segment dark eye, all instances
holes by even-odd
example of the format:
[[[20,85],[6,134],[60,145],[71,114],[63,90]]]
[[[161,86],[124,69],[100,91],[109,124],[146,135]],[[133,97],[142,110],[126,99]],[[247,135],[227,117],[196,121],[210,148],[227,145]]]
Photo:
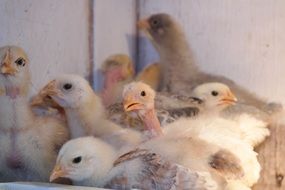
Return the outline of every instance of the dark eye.
[[[217,91],[213,91],[210,93],[214,96],[217,96],[219,93]]]
[[[159,21],[155,19],[154,18],[151,22],[151,23],[153,26],[157,26],[159,23]]]
[[[72,88],[72,84],[68,83],[67,83],[63,85],[63,88],[66,90],[68,90]]]
[[[75,164],[77,164],[81,162],[82,158],[83,157],[79,156],[75,158],[71,161]]]
[[[141,96],[145,96],[146,95],[145,91],[142,91],[141,94]]]
[[[17,65],[21,66],[25,66],[25,64],[26,64],[24,59],[23,58],[18,58],[15,62]]]
[[[47,95],[46,98],[50,100],[52,99],[51,96]]]

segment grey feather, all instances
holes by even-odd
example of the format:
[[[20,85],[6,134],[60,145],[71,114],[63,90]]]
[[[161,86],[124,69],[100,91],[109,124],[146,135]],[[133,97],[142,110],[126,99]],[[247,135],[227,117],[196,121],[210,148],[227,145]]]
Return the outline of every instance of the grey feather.
[[[135,174],[137,175],[132,177],[136,180],[128,180],[128,174],[127,170],[114,177],[106,186],[107,188],[120,189],[155,189],[159,190],[176,189],[187,189],[204,190],[211,189],[211,186],[207,186],[206,179],[197,172],[190,171],[189,169],[177,164],[172,163],[162,159],[159,155],[148,151],[144,149],[137,149],[121,156],[115,163],[115,165],[125,164],[129,161],[134,160],[139,160],[140,166],[136,169],[141,170]],[[128,168],[128,165],[124,166]]]

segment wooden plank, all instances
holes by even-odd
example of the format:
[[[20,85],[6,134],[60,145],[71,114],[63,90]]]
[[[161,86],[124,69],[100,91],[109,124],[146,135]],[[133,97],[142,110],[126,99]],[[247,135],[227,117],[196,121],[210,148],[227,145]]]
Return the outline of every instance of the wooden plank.
[[[258,157],[263,169],[261,173],[261,177],[258,184],[255,185],[253,189],[256,190],[278,190],[285,189],[285,184],[284,180],[285,172],[285,166],[284,162],[285,152],[285,125],[279,125],[271,126],[271,136],[256,150],[260,153]]]
[[[136,1],[130,0],[119,1],[115,0],[94,0],[94,60],[94,86],[96,90],[101,88],[102,77],[98,71],[102,63],[106,58],[112,54],[119,53],[124,53],[130,55],[133,60],[135,60],[136,48]]]
[[[49,80],[62,73],[76,73],[87,77],[89,73],[89,63],[88,18],[89,10],[88,6],[89,0],[84,0],[80,1],[76,0],[51,0],[47,1],[29,0],[24,1],[20,0],[2,0],[0,3],[0,46],[11,44],[18,45],[24,48],[27,52],[31,62],[33,94]]]

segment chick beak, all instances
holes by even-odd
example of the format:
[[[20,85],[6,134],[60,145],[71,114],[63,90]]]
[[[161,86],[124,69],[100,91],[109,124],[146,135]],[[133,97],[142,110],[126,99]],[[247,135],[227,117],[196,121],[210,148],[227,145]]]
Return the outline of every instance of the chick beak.
[[[18,71],[14,68],[13,67],[11,61],[10,51],[8,50],[6,53],[6,54],[1,64],[0,68],[0,72],[5,75],[13,75]]]
[[[43,99],[40,95],[36,95],[38,96],[33,97],[32,102],[31,100],[30,104],[32,107],[37,106],[41,106],[43,103]]]
[[[56,85],[56,81],[54,80],[50,82],[42,89],[42,94],[45,94],[45,96],[51,96],[49,97],[56,96],[60,96],[63,94],[58,89]]]
[[[69,173],[64,168],[57,164],[56,165],[53,170],[50,176],[50,177],[49,181],[51,182],[60,177],[67,177],[65,176]]]
[[[124,110],[128,112],[131,111],[143,109],[143,104],[142,104],[133,97],[129,96],[129,97],[124,98],[123,104],[124,108]]]
[[[235,95],[230,91],[229,90],[223,98],[222,98],[220,102],[221,102],[220,105],[224,104],[229,105],[234,105],[237,101],[237,99]]]
[[[139,20],[137,23],[139,29],[144,30],[149,30],[150,28],[150,24],[148,23],[148,19],[141,19],[143,20]]]

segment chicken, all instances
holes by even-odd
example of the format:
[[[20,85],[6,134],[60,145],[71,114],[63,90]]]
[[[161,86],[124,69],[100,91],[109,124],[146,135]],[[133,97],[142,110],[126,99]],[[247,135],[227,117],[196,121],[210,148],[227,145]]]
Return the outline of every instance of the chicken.
[[[133,145],[137,144],[142,140],[140,133],[137,132],[130,129],[123,129],[110,121],[106,117],[105,109],[101,101],[100,97],[96,95],[91,87],[87,81],[83,78],[77,75],[69,75],[65,74],[67,75],[62,75],[51,81],[43,88],[42,92],[53,99],[57,104],[63,108],[65,113],[69,129],[71,134],[71,138],[75,138],[92,135],[99,137],[105,140],[118,148],[124,147],[126,145]]]
[[[6,46],[0,48],[0,91],[2,92],[0,96],[0,140],[1,153],[0,158],[0,182],[19,181],[48,181],[49,175],[56,160],[56,156],[58,151],[62,145],[68,138],[68,132],[64,123],[54,118],[48,117],[39,117],[33,114],[28,101],[28,95],[30,84],[29,60],[26,54],[22,48],[14,46]]]
[[[193,93],[195,92],[196,97],[168,96],[164,94],[160,94],[155,98],[155,93],[150,87],[146,85],[141,82],[135,82],[125,86],[123,93],[123,97],[125,104],[140,103],[148,102],[149,103],[156,103],[155,107],[157,107],[155,111],[161,125],[164,126],[182,117],[192,117],[202,113],[200,112],[209,112],[213,115],[213,111],[218,112],[235,103],[236,102],[236,98],[228,88],[221,85],[209,84],[209,90],[207,91],[203,85],[198,86]],[[133,125],[144,125],[139,121],[144,120],[140,117],[148,117],[138,111],[138,113],[134,115],[133,111],[130,113],[126,112],[125,114],[121,114],[121,117],[112,117],[112,119],[119,121],[124,125],[132,126]],[[220,96],[212,98],[211,91],[220,92]],[[173,105],[179,102],[185,103],[180,105],[180,107]],[[187,102],[191,102],[192,105],[187,106]],[[155,106],[150,105],[151,110]],[[171,102],[166,107],[167,102]],[[154,115],[154,110],[150,113]],[[145,93],[145,97],[141,95]],[[196,105],[192,103],[196,101]],[[120,108],[116,107],[118,111],[118,109]],[[115,112],[117,110],[112,110]],[[221,89],[217,88],[220,87]]]
[[[141,81],[151,86],[152,89],[157,90],[158,90],[160,78],[161,72],[160,68],[160,64],[158,63],[153,63],[144,68],[136,77],[136,81]]]
[[[198,86],[193,90],[192,95],[202,100],[203,102],[204,113],[208,113],[206,117],[215,117],[217,113],[218,116],[234,122],[233,126],[237,126],[241,134],[241,138],[248,143],[253,147],[255,147],[264,141],[266,137],[270,135],[268,127],[270,119],[266,113],[252,106],[247,105],[239,103],[231,91],[229,87],[224,84],[220,83],[206,83]]]
[[[177,97],[176,95],[163,94],[159,93],[155,98],[154,102],[156,109],[156,114],[161,125],[164,126],[176,120],[181,117],[194,117],[199,114],[200,109],[199,105],[201,104],[201,100],[197,98],[181,97],[182,96]],[[122,103],[118,103],[112,105],[107,108],[107,117],[114,122],[123,127],[127,127],[134,128],[138,130],[144,130],[144,126],[142,121],[136,113],[130,112],[125,112]],[[131,89],[137,85],[127,85],[131,88],[127,91],[137,90],[135,89]],[[126,92],[123,96],[127,96]],[[138,82],[139,84],[143,82]]]
[[[31,98],[30,102],[30,106],[31,106],[34,113],[38,115],[45,115],[49,116],[56,117],[64,121],[66,121],[64,109],[58,104],[48,95],[47,95],[46,91],[45,91],[41,89],[36,95]]]
[[[186,36],[181,27],[170,15],[163,13],[154,14],[149,17],[138,22],[139,27],[144,31],[158,52],[160,56],[162,75],[162,83],[161,85],[164,90],[171,92],[189,95],[193,87],[203,83],[212,82],[220,82],[229,86],[240,101],[242,103],[248,104],[256,107],[259,109],[272,109],[279,108],[278,104],[275,106],[268,106],[266,101],[255,95],[226,77],[209,74],[204,72],[195,64],[188,45]]]
[[[133,64],[131,60],[127,55],[121,54],[116,54],[109,57],[105,60],[101,69],[104,75],[104,84],[103,89],[101,93],[102,100],[105,106],[107,107],[117,102],[121,102],[121,97],[123,86],[128,83],[132,81],[134,77],[134,68]]]
[[[261,168],[256,157],[258,155],[253,151],[253,147],[244,140],[241,135],[242,134],[238,124],[233,121],[218,117],[212,117],[208,118],[208,115],[202,115],[197,118],[193,119],[182,118],[168,125],[161,129],[154,110],[154,100],[155,92],[150,87],[145,84],[137,82],[139,83],[132,83],[126,86],[123,93],[124,109],[129,112],[136,112],[143,121],[145,128],[149,131],[152,138],[159,136],[170,135],[173,139],[177,134],[180,139],[181,136],[197,137],[210,143],[212,143],[231,152],[241,160],[242,167],[245,172],[241,183],[248,187],[250,187],[257,182]],[[219,104],[227,104],[235,100],[229,90],[224,93],[226,98],[216,101]],[[172,152],[169,150],[164,150],[164,148],[154,143],[153,143],[147,148],[157,153],[165,155],[165,151]],[[167,158],[171,158],[172,154],[167,154]],[[165,144],[166,142],[157,144]],[[209,105],[213,105],[211,102]],[[236,147],[240,147],[237,150]]]
[[[104,62],[102,66],[101,70],[104,75],[104,85],[101,94],[102,99],[105,106],[107,107],[116,103],[121,102],[121,98],[123,86],[128,83],[134,80],[142,81],[150,85],[155,89],[158,88],[159,81],[160,75],[160,68],[159,64],[155,63],[150,65],[145,68],[136,76],[135,76],[133,63],[129,56],[122,54],[116,54],[107,58]]]
[[[50,177],[50,182],[59,177],[66,177],[72,179],[75,185],[102,187],[114,189],[162,189],[216,189],[216,183],[210,176],[202,172],[193,171],[189,169],[161,158],[161,156],[145,149],[136,149],[119,156],[115,148],[94,137],[82,137],[70,141],[65,144],[60,151],[56,165]]]

